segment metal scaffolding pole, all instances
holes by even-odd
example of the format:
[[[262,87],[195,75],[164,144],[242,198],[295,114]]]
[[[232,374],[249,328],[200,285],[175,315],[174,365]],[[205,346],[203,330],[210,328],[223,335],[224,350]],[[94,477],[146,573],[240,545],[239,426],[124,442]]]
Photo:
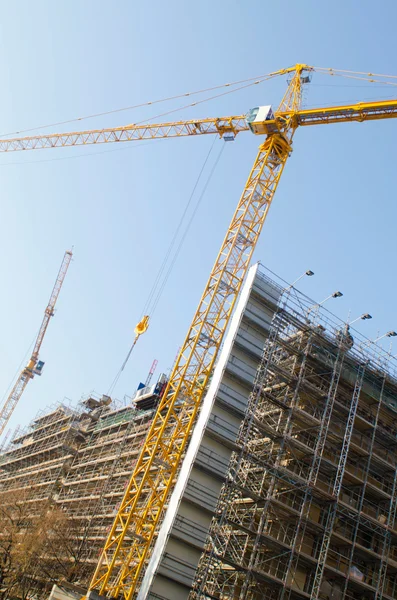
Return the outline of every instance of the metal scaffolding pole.
[[[391,543],[391,535],[390,530],[393,526],[396,518],[397,508],[397,468],[395,471],[389,511],[387,521],[387,529],[383,544],[381,558],[381,562],[374,600],[382,600],[386,580],[387,570],[387,564]]]
[[[332,412],[344,361],[343,342],[343,337],[341,336],[339,342],[337,353],[334,362],[334,366],[330,385],[325,404],[315,448],[304,497],[293,542],[291,548],[290,558],[287,572],[293,580],[299,556],[295,551],[297,542],[299,537],[303,538],[305,532],[307,521],[311,508],[313,489],[316,484],[320,468],[330,423]],[[289,599],[291,595],[292,590],[284,585],[281,593],[280,600]],[[333,360],[332,355],[329,359]]]
[[[241,427],[238,442],[240,449],[239,455],[235,457],[235,465],[233,465],[233,471],[229,470],[229,478],[223,487],[219,503],[222,510],[218,523],[214,523],[207,546],[211,548],[210,552],[203,556],[201,568],[200,581],[191,594],[190,599],[208,598],[205,588],[208,583],[208,579],[213,573],[213,570],[210,575],[210,565],[224,557],[229,539],[225,541],[222,532],[227,520],[227,512],[232,503],[234,493],[239,487],[236,477],[246,454],[244,451],[250,439],[255,423],[255,407],[262,394],[263,385],[267,377],[269,366],[275,358],[275,353],[280,350],[276,342],[280,331],[284,324],[284,314],[278,310],[273,317],[267,342],[256,374],[252,393],[248,401],[247,416]],[[268,500],[271,497],[275,476],[273,476],[267,495]]]
[[[357,372],[357,376],[350,409],[346,426],[345,434],[343,442],[333,489],[333,495],[334,499],[326,522],[324,535],[318,558],[318,562],[310,598],[313,600],[318,600],[329,547],[336,514],[337,504],[339,497],[352,435],[354,422],[365,371],[365,365],[360,365]]]
[[[383,395],[386,381],[386,374],[383,374],[382,380],[375,418],[374,425],[368,450],[368,458],[363,481],[362,490],[357,508],[358,518],[355,519],[355,524],[347,572],[349,573],[353,564],[354,550],[360,525],[362,521],[360,517],[364,503],[366,487],[369,475],[369,471],[371,460],[376,434],[376,430],[378,423],[380,413],[383,399]],[[345,595],[348,587],[349,579],[346,578],[343,590],[343,595]]]

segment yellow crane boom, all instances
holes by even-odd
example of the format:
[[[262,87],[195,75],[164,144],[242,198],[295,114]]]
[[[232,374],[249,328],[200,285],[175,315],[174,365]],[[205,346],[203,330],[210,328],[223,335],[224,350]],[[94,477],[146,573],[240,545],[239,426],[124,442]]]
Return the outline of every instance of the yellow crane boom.
[[[0,410],[0,435],[2,434],[29,381],[36,375],[41,375],[41,373],[44,363],[39,360],[39,353],[49,322],[54,313],[54,309],[64,280],[72,257],[72,251],[66,251],[51,294],[48,304],[45,310],[43,319],[37,336],[32,354],[28,363],[19,375],[17,380],[10,393]]]
[[[305,110],[301,110],[302,88],[310,79],[312,67],[298,64],[277,74],[289,73],[291,78],[286,93],[274,115],[270,107],[259,107],[250,111],[247,116],[237,116],[146,125],[139,124],[107,129],[16,138],[0,141],[0,152],[141,140],[148,139],[213,134],[223,137],[249,130],[256,134],[266,136],[260,147],[252,169],[236,209],[170,377],[168,385],[161,400],[125,491],[90,585],[90,590],[97,590],[100,594],[115,598],[121,596],[128,600],[136,596],[170,493],[173,487],[190,434],[236,300],[286,162],[292,150],[292,140],[297,127],[301,126],[393,118],[397,117],[397,100],[380,101]]]
[[[291,144],[296,127],[294,120],[289,117],[261,145],[256,159],[224,240],[186,337],[134,468],[90,585],[90,589],[98,589],[100,594],[116,598],[120,595],[127,599],[132,598],[137,589],[170,493],[204,393],[228,323],[286,161],[292,149]],[[280,106],[294,114],[300,108],[302,87],[302,73],[308,68],[298,65]]]
[[[121,127],[75,132],[58,133],[45,135],[0,139],[0,152],[9,152],[101,144],[147,140],[151,139],[183,137],[208,134],[217,134],[223,137],[226,133],[235,135],[250,129],[245,115],[234,116],[180,121],[160,124],[128,125]],[[295,110],[293,114],[289,111],[281,110],[275,111],[275,120],[281,127],[283,122],[293,120],[295,126],[304,126],[320,124],[330,124],[338,122],[348,122],[385,119],[397,117],[397,99],[387,101],[360,103],[323,108],[315,108],[307,110]]]
[[[225,132],[233,131],[235,134],[248,129],[244,116],[239,117],[211,118],[198,120],[184,121],[160,124],[128,125],[122,127],[55,134],[43,135],[0,140],[0,152],[6,152],[75,146],[121,142],[136,141],[159,138],[182,137],[206,134],[218,134],[222,136]]]

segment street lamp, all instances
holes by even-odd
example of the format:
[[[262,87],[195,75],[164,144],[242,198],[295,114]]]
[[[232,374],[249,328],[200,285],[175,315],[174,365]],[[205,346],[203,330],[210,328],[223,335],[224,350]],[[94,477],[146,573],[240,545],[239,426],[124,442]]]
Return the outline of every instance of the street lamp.
[[[375,343],[379,341],[381,339],[385,337],[389,337],[389,338],[397,336],[397,332],[391,330],[382,335],[377,338],[372,342],[370,343]]]
[[[391,330],[387,332],[378,337],[374,340],[369,340],[364,344],[361,345],[361,348],[365,348],[365,347],[376,343],[380,340],[386,337],[390,338],[393,337],[397,336],[397,332],[393,331],[395,330]]]
[[[360,320],[367,320],[372,319],[372,316],[368,313],[364,313],[366,314],[363,314],[352,321],[348,323],[349,328],[353,323],[354,323]]]
[[[338,298],[343,296],[343,293],[339,291],[335,291],[335,292],[326,297],[325,299],[320,302],[313,305],[309,308],[307,312],[307,317],[313,309],[321,306],[327,301],[332,298]]]
[[[335,298],[342,297],[343,295],[343,293],[339,291],[337,291],[333,293],[330,297]],[[326,300],[322,301],[325,302],[325,301]]]
[[[306,276],[308,276],[310,277],[314,275],[314,272],[311,270],[307,270],[301,275],[291,284],[284,289],[283,292],[284,293],[288,291],[293,287],[303,278]]]

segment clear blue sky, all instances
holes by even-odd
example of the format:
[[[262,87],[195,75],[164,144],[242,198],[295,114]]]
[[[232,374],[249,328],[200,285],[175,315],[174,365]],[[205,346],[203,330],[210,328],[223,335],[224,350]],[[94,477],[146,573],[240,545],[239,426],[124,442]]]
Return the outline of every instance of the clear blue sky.
[[[106,392],[129,348],[135,326],[182,211],[213,140],[205,137],[162,141],[140,146],[93,147],[0,155],[2,206],[0,225],[1,293],[0,396],[4,392],[38,328],[64,250],[74,244],[75,256],[40,355],[46,362],[44,375],[30,383],[10,424],[25,423],[40,409],[67,396],[75,400],[91,390]],[[17,0],[1,3],[0,70],[2,77],[0,132],[5,134],[255,76],[300,62],[326,67],[397,74],[395,35],[397,3],[387,0],[377,7],[371,2],[277,2],[222,0],[193,3],[180,0],[139,2]],[[370,337],[397,326],[395,260],[396,256],[395,147],[397,121],[307,128],[296,133],[295,146],[256,252],[256,258],[290,282],[308,267],[317,273],[301,288],[319,301],[338,288],[345,294],[331,306],[341,318],[369,311],[375,318],[361,326]],[[246,133],[227,145],[197,214],[149,330],[141,340],[115,391],[119,398],[134,391],[139,380],[144,380],[154,358],[159,359],[159,370],[170,367],[190,321],[220,243],[255,156],[258,139]],[[171,115],[171,119],[240,114],[259,104],[278,104],[286,83],[265,83]],[[397,89],[315,75],[307,96],[307,106],[393,96]],[[187,103],[180,101],[83,121],[63,128],[100,127],[140,121]],[[216,141],[215,154],[223,142]]]

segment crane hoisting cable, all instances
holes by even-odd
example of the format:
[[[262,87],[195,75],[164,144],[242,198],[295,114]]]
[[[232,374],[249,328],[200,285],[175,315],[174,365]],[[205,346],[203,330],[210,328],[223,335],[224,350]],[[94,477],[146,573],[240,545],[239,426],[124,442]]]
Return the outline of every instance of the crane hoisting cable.
[[[120,371],[121,373],[124,369],[135,346],[139,338],[142,334],[146,332],[149,326],[149,315],[145,315],[141,320],[136,326],[134,330],[135,336],[132,345],[122,366]]]
[[[69,266],[72,258],[72,250],[67,250],[65,254],[52,291],[49,302],[45,310],[42,322],[34,347],[31,357],[27,365],[21,372],[11,391],[0,410],[0,435],[2,434],[28,383],[36,375],[41,375],[45,363],[39,359],[39,352],[50,320],[54,315],[54,309]]]
[[[135,347],[135,345],[141,336],[146,331],[149,326],[149,315],[145,315],[136,325],[134,331],[135,335],[134,340],[131,347],[128,352],[127,356],[121,367],[120,372],[123,371],[131,355],[131,353]]]
[[[138,339],[148,328],[149,319],[152,318],[176,261],[195,215],[207,189],[223,151],[224,145],[219,153],[196,203],[189,219],[180,238],[173,256],[172,251],[176,243],[189,207],[191,203],[213,149],[216,138],[210,148],[199,173],[187,203],[159,270],[143,310],[149,314],[145,315],[137,325],[134,331],[136,336],[121,367],[108,390],[109,396],[113,393],[116,385],[129,360]]]
[[[137,324],[134,330],[135,336],[132,344],[125,359],[122,364],[122,365],[108,390],[108,395],[112,394],[117,383],[124,369],[139,338],[142,334],[146,332],[149,326],[149,319],[150,319],[149,315],[144,315],[142,319]]]

